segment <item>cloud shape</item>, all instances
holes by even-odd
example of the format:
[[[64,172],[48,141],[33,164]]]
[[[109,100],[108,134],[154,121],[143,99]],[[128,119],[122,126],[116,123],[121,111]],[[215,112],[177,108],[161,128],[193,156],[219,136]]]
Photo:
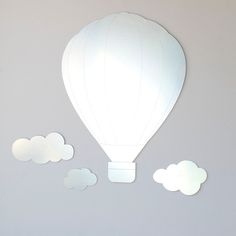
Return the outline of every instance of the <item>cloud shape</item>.
[[[70,145],[65,144],[64,137],[57,133],[51,133],[46,136],[47,137],[39,136],[35,136],[30,139],[22,138],[15,141],[12,146],[12,152],[16,159],[20,160],[21,161],[26,161],[31,160],[36,163],[41,164],[46,163],[50,161],[53,162],[57,162],[61,160],[68,160],[72,158],[74,153],[73,147]]]
[[[96,184],[97,180],[97,178],[95,174],[93,173],[88,169],[84,168],[80,169],[73,169],[69,171],[67,175],[64,179],[64,183],[65,187],[70,188],[72,188],[82,190],[86,189],[87,186],[91,186]]]
[[[198,167],[194,162],[186,160],[185,160],[183,161],[182,161],[177,164],[172,164],[167,167],[167,169],[159,169],[153,174],[153,178],[157,183],[161,183],[167,190],[171,191],[175,191],[180,190],[183,194],[188,195],[192,195],[196,193],[200,190],[201,184],[205,182],[207,178],[207,172],[203,169]]]

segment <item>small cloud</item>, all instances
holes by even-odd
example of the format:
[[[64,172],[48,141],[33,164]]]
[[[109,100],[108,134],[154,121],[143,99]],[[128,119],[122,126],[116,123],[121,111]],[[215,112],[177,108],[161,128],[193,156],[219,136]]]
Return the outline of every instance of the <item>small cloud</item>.
[[[175,191],[180,190],[183,194],[188,195],[192,195],[196,193],[200,190],[201,184],[205,182],[207,178],[207,172],[203,169],[198,167],[194,162],[185,160],[186,161],[182,161],[177,164],[172,164],[167,167],[167,169],[159,169],[154,173],[153,178],[157,183],[161,183],[167,190],[171,191]]]
[[[97,178],[95,174],[93,173],[88,169],[84,168],[80,169],[73,169],[69,171],[67,176],[64,179],[64,183],[65,187],[70,188],[78,189],[80,190],[84,190],[87,186],[91,186],[96,184],[97,180]]]
[[[46,163],[49,161],[53,162],[57,162],[61,160],[68,160],[72,158],[74,153],[73,147],[70,145],[65,144],[64,138],[59,134],[57,133],[51,133],[46,136],[47,137],[39,136],[35,136],[30,139],[22,138],[15,141],[12,146],[12,152],[16,159],[20,160],[21,161],[26,161],[31,160],[36,163],[41,164]]]

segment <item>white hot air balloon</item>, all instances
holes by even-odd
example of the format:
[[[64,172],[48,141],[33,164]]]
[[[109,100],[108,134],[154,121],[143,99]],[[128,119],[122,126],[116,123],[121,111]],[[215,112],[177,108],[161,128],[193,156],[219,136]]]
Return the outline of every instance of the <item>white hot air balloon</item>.
[[[184,53],[178,41],[161,26],[136,14],[124,13],[117,13],[93,22],[86,26],[70,40],[64,52],[62,63],[62,70],[65,87],[71,101],[78,114],[85,125],[111,160],[108,164],[108,178],[113,182],[134,182],[136,166],[133,162],[145,145],[160,127],[172,109],[180,93],[184,82],[186,70],[186,63]]]

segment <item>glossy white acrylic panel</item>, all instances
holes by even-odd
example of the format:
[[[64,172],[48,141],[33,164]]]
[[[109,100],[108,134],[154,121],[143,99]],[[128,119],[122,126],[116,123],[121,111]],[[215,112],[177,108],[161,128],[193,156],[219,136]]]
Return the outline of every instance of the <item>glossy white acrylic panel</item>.
[[[81,119],[111,160],[108,171],[109,179],[113,182],[132,182],[135,178],[135,163],[132,163],[145,145],[162,124],[172,109],[181,91],[185,77],[186,65],[184,53],[178,41],[161,26],[154,22],[137,15],[128,13],[117,13],[91,23],[83,28],[78,34],[73,37],[67,46],[63,55],[62,68],[64,83],[70,99]]]

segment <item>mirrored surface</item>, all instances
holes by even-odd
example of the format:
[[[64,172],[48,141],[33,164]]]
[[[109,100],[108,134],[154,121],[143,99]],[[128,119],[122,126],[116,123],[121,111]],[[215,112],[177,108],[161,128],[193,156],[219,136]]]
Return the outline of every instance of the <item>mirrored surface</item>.
[[[92,186],[96,184],[97,180],[97,179],[96,175],[86,168],[82,168],[80,169],[73,169],[69,171],[67,175],[64,179],[64,183],[65,187],[72,189],[74,189],[85,190],[88,186]]]
[[[74,154],[74,150],[72,146],[65,143],[63,136],[58,133],[51,133],[46,136],[47,137],[39,136],[35,136],[30,139],[24,138],[17,139],[13,144],[12,147],[12,152],[14,156],[17,160],[23,161],[27,161],[31,160],[36,163],[38,164],[42,164],[46,163],[50,161],[53,162],[57,162],[61,160],[68,160],[72,158]]]
[[[198,167],[195,163],[191,161],[185,160],[186,161],[182,161],[177,164],[172,164],[167,167],[167,169],[160,169],[155,172],[153,176],[153,178],[157,183],[161,183],[167,190],[172,191],[179,191],[186,195],[194,195],[200,190],[201,184],[205,182],[207,178],[207,172],[203,169]]]
[[[86,126],[101,146],[112,162],[132,163],[145,145],[162,124],[172,109],[180,93],[185,79],[186,65],[184,53],[178,41],[161,26],[157,23],[135,14],[125,13],[116,13],[91,23],[84,27],[78,34],[73,37],[67,46],[63,55],[62,68],[64,83],[69,97],[75,109]]]

